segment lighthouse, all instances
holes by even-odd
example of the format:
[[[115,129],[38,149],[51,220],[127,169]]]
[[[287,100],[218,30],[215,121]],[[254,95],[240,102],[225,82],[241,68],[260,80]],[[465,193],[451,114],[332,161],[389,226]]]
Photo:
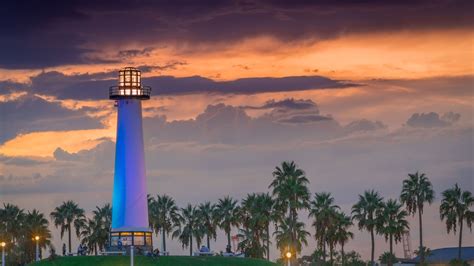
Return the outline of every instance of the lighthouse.
[[[114,100],[118,111],[114,176],[112,207],[112,226],[110,236],[110,250],[126,250],[131,246],[139,247],[143,250],[152,250],[152,232],[149,227],[146,182],[145,160],[142,121],[142,101],[150,99],[151,88],[141,84],[141,71],[130,66],[119,70],[119,77],[118,86],[112,86],[109,90],[109,99]]]

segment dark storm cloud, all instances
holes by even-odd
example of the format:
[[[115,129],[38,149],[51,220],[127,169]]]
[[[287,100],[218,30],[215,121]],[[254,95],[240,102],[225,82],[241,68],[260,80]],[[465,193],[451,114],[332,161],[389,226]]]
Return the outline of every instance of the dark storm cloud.
[[[143,84],[152,87],[152,95],[172,95],[196,93],[220,93],[249,94],[267,92],[291,91],[316,89],[337,88],[343,88],[357,85],[319,76],[300,76],[276,78],[244,78],[231,81],[218,81],[198,76],[186,77],[180,78],[169,76],[157,76],[143,79]],[[31,92],[47,95],[53,95],[61,99],[104,99],[108,98],[108,88],[113,85],[116,85],[116,73],[112,71],[97,74],[65,75],[59,72],[46,72],[32,78]]]
[[[469,28],[473,26],[472,10],[474,2],[465,0],[453,1],[277,1],[113,1],[43,1],[34,0],[30,1],[8,1],[3,4],[0,13],[0,68],[38,68],[68,64],[96,63],[113,61],[119,58],[106,59],[90,57],[90,53],[97,51],[86,48],[88,43],[98,47],[107,44],[132,40],[137,43],[158,44],[173,41],[199,43],[230,42],[254,36],[271,36],[288,41],[296,41],[304,39],[323,39],[336,37],[342,34],[404,30]],[[128,50],[121,53],[122,57],[132,56],[143,51],[137,50]],[[154,48],[149,46],[148,52]]]
[[[16,136],[21,133],[25,133],[37,131],[71,130],[82,129],[102,128],[103,126],[98,120],[88,117],[83,110],[70,110],[63,107],[58,103],[54,103],[48,102],[38,97],[30,96],[23,96],[13,101],[0,102],[0,144]]]

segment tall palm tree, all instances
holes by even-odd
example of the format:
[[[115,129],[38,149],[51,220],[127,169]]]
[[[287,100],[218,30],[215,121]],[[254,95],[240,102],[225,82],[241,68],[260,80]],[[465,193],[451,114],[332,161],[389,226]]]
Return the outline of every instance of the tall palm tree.
[[[210,203],[211,202],[206,202],[199,205],[198,208],[199,220],[201,221],[204,234],[206,235],[207,244],[207,248],[211,251],[210,240],[211,238],[216,239],[217,235],[216,228],[217,230],[216,213],[216,209],[215,205]]]
[[[193,237],[198,238],[201,236],[199,231],[200,229],[198,225],[198,213],[196,208],[189,203],[185,208],[181,208],[181,212],[178,217],[179,225],[177,229],[172,233],[172,238],[177,238],[182,243],[182,247],[184,248],[189,246],[190,250],[190,256],[192,256],[193,244]],[[197,243],[200,240],[196,239]]]
[[[378,216],[378,224],[377,229],[379,233],[385,236],[385,241],[389,240],[390,254],[390,258],[394,258],[393,247],[393,240],[396,244],[401,241],[402,237],[409,229],[409,225],[406,219],[408,215],[406,211],[402,209],[402,204],[398,203],[397,200],[389,199],[388,201],[383,203],[382,207],[379,211]],[[388,264],[389,266],[393,265],[393,261],[389,260]]]
[[[342,265],[346,265],[345,262],[345,254],[344,247],[345,245],[349,240],[354,238],[354,234],[348,229],[352,226],[351,216],[346,215],[342,212],[338,212],[336,216],[335,223],[336,230],[335,231],[335,237],[336,243],[340,244],[341,248],[341,255]]]
[[[419,220],[419,250],[422,251],[424,250],[423,241],[422,218],[423,210],[425,203],[431,204],[434,199],[434,191],[431,183],[425,174],[416,172],[415,174],[408,174],[408,179],[403,180],[403,184],[400,199],[402,203],[406,205],[406,208],[409,214],[415,215],[416,212],[418,212]],[[423,263],[425,256],[423,252],[420,252],[420,262]]]
[[[166,242],[166,238],[171,231],[179,224],[179,210],[173,198],[167,195],[157,195],[156,200],[152,198],[151,202],[152,206],[151,212],[153,213],[152,216],[153,218],[149,221],[154,225],[152,226],[156,233],[161,232],[162,237],[163,251],[167,251]]]
[[[223,199],[219,199],[219,200],[216,206],[216,215],[218,223],[219,228],[223,229],[227,236],[227,240],[228,244],[227,245],[226,252],[230,252],[232,248],[231,245],[231,230],[232,226],[239,226],[238,212],[239,210],[237,201],[228,196]]]
[[[456,234],[457,226],[458,224],[459,228],[458,256],[459,261],[461,259],[462,237],[464,220],[471,231],[472,229],[472,223],[474,219],[474,212],[469,209],[474,205],[474,197],[470,191],[462,191],[456,182],[455,187],[445,190],[442,194],[443,198],[442,199],[440,207],[440,212],[441,220],[446,220],[447,231],[449,234],[452,229]]]
[[[377,223],[376,219],[376,215],[379,210],[382,206],[382,202],[383,198],[374,190],[365,191],[363,195],[359,195],[359,199],[357,203],[352,207],[353,220],[358,220],[358,226],[360,231],[364,229],[370,232],[371,238],[371,264],[374,265],[375,263],[374,257],[375,247],[375,231]]]
[[[287,210],[292,219],[297,219],[297,210],[306,209],[309,207],[309,203],[310,193],[308,188],[309,180],[307,179],[303,170],[298,168],[296,164],[292,161],[290,162],[282,162],[281,167],[276,167],[273,173],[274,179],[268,188],[272,188],[272,192],[276,199],[278,204],[283,205],[283,208]]]
[[[83,225],[84,227],[85,219],[84,210],[78,207],[77,203],[72,201],[63,202],[59,207],[58,205],[55,209],[50,215],[56,228],[60,227],[61,233],[61,240],[64,235],[64,232],[67,231],[68,233],[68,245],[69,253],[71,253],[71,235],[72,225],[74,225],[76,232],[76,236],[79,237],[80,235],[80,230]]]
[[[315,193],[314,201],[313,199],[310,203],[309,216],[315,219],[312,225],[316,228],[315,238],[318,243],[320,250],[323,250],[323,261],[326,261],[326,236],[330,226],[334,225],[334,221],[336,217],[337,212],[340,207],[334,204],[334,199],[330,193],[324,192],[319,193]]]
[[[305,224],[296,220],[293,220],[292,217],[287,217],[281,221],[278,225],[276,230],[274,233],[276,240],[277,249],[278,247],[281,252],[281,256],[283,257],[285,252],[289,250],[292,254],[296,254],[301,252],[303,244],[307,245],[307,238],[311,234],[305,230]],[[294,257],[293,260],[297,260]]]
[[[304,171],[297,167],[297,166],[293,161],[289,162],[284,161],[281,165],[276,167],[273,173],[274,179],[269,186],[272,190],[272,194],[276,199],[276,203],[279,209],[283,210],[285,213],[287,212],[290,219],[287,221],[293,221],[287,225],[296,226],[298,219],[298,210],[307,209],[309,206],[310,193],[308,187],[309,181],[306,177]],[[290,228],[292,241],[290,242],[297,246],[301,245],[301,243],[297,243],[297,228]]]

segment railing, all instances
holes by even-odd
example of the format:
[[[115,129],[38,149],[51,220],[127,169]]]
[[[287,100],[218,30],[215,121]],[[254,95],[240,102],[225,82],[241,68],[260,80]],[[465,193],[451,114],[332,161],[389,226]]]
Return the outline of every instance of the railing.
[[[151,87],[147,86],[137,87],[127,87],[117,86],[113,86],[109,88],[109,98],[112,99],[125,99],[130,98],[145,99],[149,99],[151,94]]]

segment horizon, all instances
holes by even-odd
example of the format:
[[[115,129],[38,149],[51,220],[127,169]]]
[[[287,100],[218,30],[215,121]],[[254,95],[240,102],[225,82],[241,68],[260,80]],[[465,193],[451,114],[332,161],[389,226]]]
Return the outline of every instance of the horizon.
[[[293,161],[306,173],[312,198],[316,192],[330,192],[345,213],[349,213],[359,194],[374,188],[386,199],[399,199],[403,181],[409,173],[425,172],[436,190],[433,205],[425,205],[423,234],[426,246],[432,249],[457,246],[457,235],[447,234],[445,222],[440,220],[439,209],[441,193],[457,184],[464,190],[473,192],[474,62],[472,1],[421,1],[413,3],[363,1],[331,3],[324,1],[290,3],[257,1],[208,2],[181,4],[140,1],[116,3],[112,1],[57,3],[53,1],[25,1],[26,5],[10,2],[0,12],[0,133],[0,204],[13,203],[26,210],[36,209],[47,215],[63,202],[72,199],[91,216],[94,208],[112,201],[117,116],[113,101],[108,100],[108,87],[117,85],[118,69],[132,65],[142,70],[142,84],[152,87],[151,100],[143,102],[143,124],[146,161],[147,194],[172,196],[180,207],[209,201],[213,203],[227,195],[240,200],[250,193],[269,192],[273,169],[284,161]],[[370,258],[370,234],[352,226],[355,238],[346,245],[346,251],[355,250],[365,259]],[[300,216],[311,236],[301,255],[309,255],[315,249],[314,230],[306,211],[301,211]],[[409,215],[412,252],[418,245],[418,219]],[[188,254],[178,241],[167,238],[171,254]],[[67,241],[49,221],[57,251]],[[376,238],[376,258],[388,249],[385,239],[379,234]],[[219,229],[215,250],[225,250],[226,235]],[[474,246],[472,232],[465,230],[463,246]],[[270,257],[275,260],[279,252],[273,239]],[[404,254],[399,242],[394,249],[399,258]],[[153,236],[154,245],[160,245],[161,236]]]

